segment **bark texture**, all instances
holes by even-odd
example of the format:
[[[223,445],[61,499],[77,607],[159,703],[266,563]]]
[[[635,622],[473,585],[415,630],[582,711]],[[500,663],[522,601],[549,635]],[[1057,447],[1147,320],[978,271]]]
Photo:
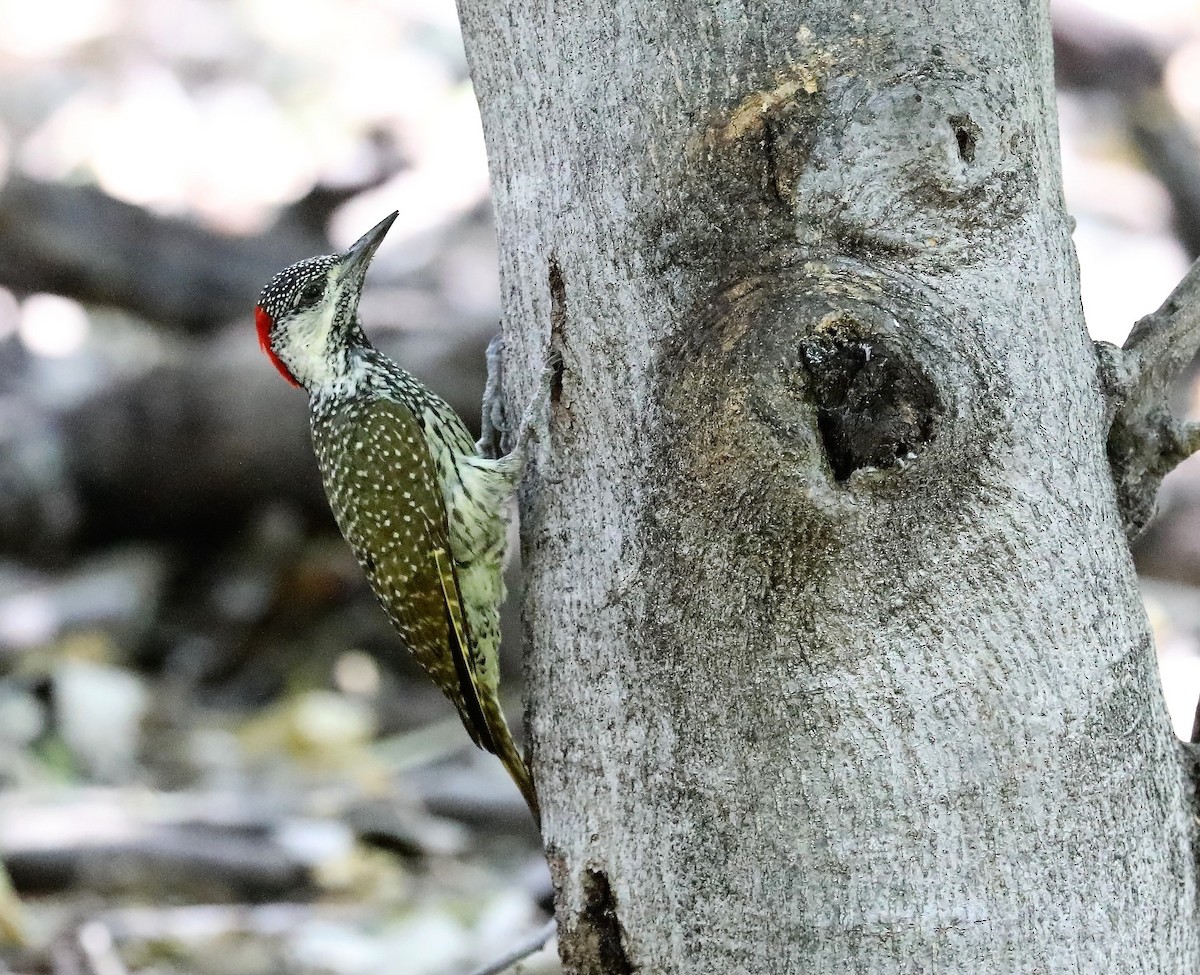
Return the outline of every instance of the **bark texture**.
[[[1188,772],[1166,720],[1105,446],[1113,413],[1084,324],[1060,184],[1046,9],[1020,0],[929,0],[921,4],[616,0],[615,4],[459,0],[489,148],[500,233],[510,402],[524,402],[549,345],[561,348],[565,365],[550,430],[524,503],[532,752],[558,906],[561,953],[571,973],[621,973],[1184,972],[1200,968]]]

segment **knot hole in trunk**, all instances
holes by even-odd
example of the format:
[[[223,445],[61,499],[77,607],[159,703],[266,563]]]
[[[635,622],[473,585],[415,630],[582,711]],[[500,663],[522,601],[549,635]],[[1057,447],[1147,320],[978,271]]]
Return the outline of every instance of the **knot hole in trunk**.
[[[863,331],[853,318],[835,313],[819,324],[814,332],[800,341],[800,360],[808,373],[819,433],[835,480],[844,481],[857,470],[892,468],[914,459],[936,436],[939,418],[943,409],[935,384],[916,361],[900,345],[886,335]]]

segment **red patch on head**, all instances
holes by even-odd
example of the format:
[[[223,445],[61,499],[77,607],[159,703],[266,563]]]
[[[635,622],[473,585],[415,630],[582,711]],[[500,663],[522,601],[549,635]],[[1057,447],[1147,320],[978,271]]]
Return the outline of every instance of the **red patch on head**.
[[[255,322],[260,346],[274,366],[287,382],[296,387],[300,385],[274,351],[270,343],[270,333],[273,323],[271,316],[260,306],[255,306]]]

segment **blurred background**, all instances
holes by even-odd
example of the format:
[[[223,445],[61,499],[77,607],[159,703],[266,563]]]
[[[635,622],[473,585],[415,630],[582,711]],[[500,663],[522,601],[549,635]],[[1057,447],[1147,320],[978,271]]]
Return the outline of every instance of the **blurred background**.
[[[549,882],[524,805],[496,762],[473,750],[449,707],[403,656],[325,509],[308,440],[305,398],[281,382],[257,349],[249,312],[263,283],[290,261],[345,246],[392,208],[401,214],[376,262],[362,311],[374,339],[477,423],[485,347],[501,311],[483,144],[452,0],[0,0],[0,784],[0,851],[22,904],[0,886],[0,970],[71,975],[293,973],[455,975],[502,953],[548,918]],[[1200,250],[1200,6],[1193,0],[1075,0],[1054,5],[1064,169],[1092,334],[1119,344],[1136,318],[1156,308]],[[1159,518],[1136,552],[1173,720],[1186,738],[1200,690],[1200,462],[1167,480]],[[519,631],[508,623],[506,665],[515,704],[519,699]],[[1179,389],[1179,410],[1200,413],[1200,382]],[[551,951],[541,952],[524,970],[557,972]]]

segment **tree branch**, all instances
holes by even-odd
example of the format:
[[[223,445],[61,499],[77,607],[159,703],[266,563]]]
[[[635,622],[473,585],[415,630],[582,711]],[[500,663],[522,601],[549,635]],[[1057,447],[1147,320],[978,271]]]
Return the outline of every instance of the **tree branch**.
[[[323,225],[335,206],[373,183],[340,189],[318,187],[283,213],[274,225],[258,235],[243,237],[224,235],[181,219],[161,216],[111,197],[94,187],[42,182],[15,176],[0,189],[0,285],[22,294],[45,290],[85,302],[119,307],[190,333],[205,333],[246,313],[264,283],[280,268],[305,256],[331,249]]]
[[[1124,350],[1129,358],[1135,383],[1156,385],[1161,392],[1162,385],[1174,379],[1192,359],[1200,345],[1200,260],[1189,270],[1158,310],[1143,318],[1135,325],[1124,345]]]
[[[473,971],[469,975],[498,975],[543,948],[556,931],[556,921],[552,920],[515,948],[499,958]]]
[[[1108,453],[1126,534],[1132,540],[1143,531],[1153,515],[1157,490],[1164,476],[1200,447],[1200,428],[1173,415],[1169,401],[1170,387],[1200,349],[1200,261],[1193,265],[1161,307],[1137,322],[1121,350],[1106,343],[1097,343],[1097,353],[1111,420],[1108,439]]]

